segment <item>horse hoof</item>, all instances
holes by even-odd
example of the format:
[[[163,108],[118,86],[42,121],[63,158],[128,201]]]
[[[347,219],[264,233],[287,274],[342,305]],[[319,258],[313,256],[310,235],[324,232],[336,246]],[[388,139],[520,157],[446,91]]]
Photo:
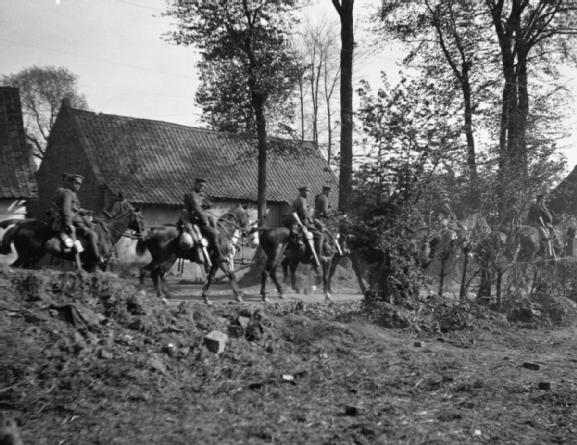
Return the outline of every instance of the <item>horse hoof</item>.
[[[241,294],[239,294],[235,296],[236,301],[240,303],[244,302],[244,300]]]
[[[317,287],[318,286],[314,285],[311,287],[311,289],[313,292],[316,291]]]
[[[286,298],[286,296],[285,295],[281,293],[282,294],[279,294],[278,298],[282,300],[285,300]]]
[[[325,296],[325,302],[330,302],[334,301],[329,293],[326,293]]]
[[[269,298],[265,295],[262,296],[262,301],[263,303],[267,303],[270,302]]]
[[[212,301],[207,297],[203,297],[203,300],[206,305],[210,306],[212,305]]]

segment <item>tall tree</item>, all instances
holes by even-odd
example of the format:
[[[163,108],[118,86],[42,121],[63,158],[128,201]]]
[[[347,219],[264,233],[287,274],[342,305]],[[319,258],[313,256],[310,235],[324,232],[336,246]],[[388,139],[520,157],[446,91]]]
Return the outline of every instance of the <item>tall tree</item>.
[[[56,119],[63,98],[69,99],[72,106],[76,108],[87,109],[88,105],[84,96],[78,92],[78,76],[64,67],[47,66],[43,67],[33,66],[12,74],[3,76],[2,81],[4,85],[19,88],[23,110],[23,117],[27,140],[32,144],[33,149],[32,154],[39,159],[43,158],[49,135]]]
[[[332,155],[333,109],[332,104],[337,83],[340,77],[340,51],[336,41],[338,37],[334,20],[330,21],[324,16],[310,18],[305,21],[302,32],[295,36],[294,43],[298,55],[301,59],[302,72],[299,81],[299,90],[301,122],[301,138],[305,140],[305,132],[310,131],[312,141],[318,146],[323,146],[326,142],[328,163],[330,167]],[[305,128],[305,121],[310,122],[310,128]],[[323,104],[326,114],[323,120]],[[323,137],[326,131],[326,139]]]
[[[527,0],[485,0],[499,44],[502,67],[503,84],[502,95],[502,107],[499,140],[500,154],[500,169],[504,180],[512,174],[526,176],[528,172],[527,133],[527,126],[529,118],[529,78],[531,65],[544,61],[551,61],[552,56],[556,58],[555,62],[559,62],[559,56],[564,59],[568,52],[568,48],[576,42],[574,38],[577,34],[577,22],[576,7],[569,2],[561,0],[540,0],[534,3]]]
[[[202,120],[209,124],[211,128],[222,131],[252,135],[256,135],[256,120],[249,89],[242,72],[237,64],[230,60],[220,60],[222,61],[199,62],[200,84],[196,94],[196,100],[203,110]],[[295,112],[294,107],[289,105],[293,99],[290,89],[291,85],[280,82],[272,86],[265,110],[265,115],[267,123],[267,133],[280,136],[294,119]],[[292,77],[289,72],[287,79]]]
[[[352,191],[353,159],[353,86],[352,82],[353,66],[354,36],[354,17],[353,12],[354,0],[331,0],[340,18],[341,28],[341,70],[340,97],[341,129],[340,156],[339,199],[339,210],[344,213],[347,212]]]
[[[295,0],[216,0],[209,2],[179,2],[168,10],[166,14],[177,18],[177,29],[169,37],[178,44],[194,45],[201,49],[202,63],[206,64],[227,62],[237,67],[240,78],[245,79],[254,113],[258,143],[258,217],[264,217],[266,210],[266,202],[267,124],[265,110],[272,91],[280,84],[292,84],[293,80],[287,73],[293,73],[294,59],[287,45],[287,31],[289,27],[289,13],[294,8]]]

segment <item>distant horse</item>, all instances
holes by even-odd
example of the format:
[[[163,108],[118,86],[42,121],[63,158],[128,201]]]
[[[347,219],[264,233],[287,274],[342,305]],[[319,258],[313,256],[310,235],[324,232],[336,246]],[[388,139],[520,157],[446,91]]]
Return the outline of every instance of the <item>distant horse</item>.
[[[11,251],[11,243],[13,243],[19,258],[11,265],[14,267],[35,268],[46,253],[50,253],[60,258],[71,261],[75,261],[75,253],[68,251],[62,251],[58,238],[48,223],[37,219],[27,219],[17,222],[5,232],[0,249],[0,253],[6,254]],[[94,229],[98,238],[99,253],[106,262],[102,268],[104,270],[114,251],[114,246],[127,229],[133,229],[139,237],[143,230],[143,218],[141,213],[125,200],[119,200],[112,204],[109,212],[102,218],[95,218]],[[98,258],[89,250],[87,240],[79,231],[77,236],[84,249],[80,256],[82,267],[89,272],[95,272],[98,264]],[[15,220],[0,221],[0,227],[5,228],[13,224]]]
[[[526,225],[520,225],[514,228],[509,235],[512,253],[510,257],[514,275],[521,280],[529,293],[533,291],[537,285],[544,265],[548,263],[556,263],[561,257],[565,256],[569,240],[574,238],[577,222],[573,217],[563,218],[559,223],[554,225],[550,238],[547,238],[541,229],[537,227]]]
[[[150,271],[154,287],[158,297],[163,298],[170,295],[168,291],[165,275],[179,258],[186,259],[197,262],[196,251],[196,246],[190,249],[182,249],[180,245],[180,233],[176,226],[166,225],[151,228],[146,236],[136,244],[136,254],[141,255],[148,249],[153,259],[144,269]],[[238,242],[241,236],[251,232],[252,224],[249,219],[248,212],[244,206],[237,204],[220,217],[216,223],[217,229],[217,247],[222,258],[226,257],[227,261],[215,261],[218,252],[212,249],[209,253],[212,265],[208,273],[207,280],[202,289],[202,296],[206,304],[210,304],[208,293],[209,287],[219,267],[229,279],[237,301],[242,302],[242,296],[238,286],[234,272],[233,261]],[[141,283],[144,278],[141,274]]]
[[[335,242],[330,235],[325,234],[323,245],[317,254],[320,264],[320,271],[315,262],[314,254],[307,242],[296,242],[293,232],[289,227],[282,227],[267,228],[265,227],[259,228],[259,242],[266,256],[266,264],[261,276],[261,288],[260,293],[263,301],[268,301],[266,294],[266,281],[269,276],[277,288],[279,298],[284,298],[284,290],[277,278],[276,271],[279,263],[282,265],[285,279],[289,277],[293,291],[296,287],[296,269],[299,264],[312,264],[318,281],[322,281],[326,301],[331,300],[331,270],[334,274],[333,262],[336,258],[338,250]]]

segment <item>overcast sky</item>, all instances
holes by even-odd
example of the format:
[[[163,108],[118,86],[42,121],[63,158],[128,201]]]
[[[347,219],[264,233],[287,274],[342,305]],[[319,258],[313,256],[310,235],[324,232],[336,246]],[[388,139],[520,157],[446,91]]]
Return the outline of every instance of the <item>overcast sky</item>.
[[[161,36],[171,29],[173,19],[160,16],[166,5],[166,0],[0,0],[0,75],[11,74],[33,65],[47,65],[64,66],[79,76],[79,91],[85,95],[91,109],[98,112],[162,120],[193,126],[201,125],[199,109],[193,104],[197,83],[194,67],[197,59],[193,48],[175,46],[164,41]],[[359,61],[356,67],[359,77],[369,78],[376,88],[379,71],[385,70],[394,78],[399,68],[394,64],[401,55],[393,49],[376,57]],[[564,151],[569,157],[570,169],[577,163],[577,130]],[[356,0],[355,5],[358,15],[372,5],[376,6],[379,0]],[[330,17],[336,14],[329,0],[312,0],[319,5],[325,5],[321,10]],[[359,47],[364,44],[357,34]],[[572,126],[576,125],[576,119],[570,119]],[[577,85],[573,77],[570,85]]]

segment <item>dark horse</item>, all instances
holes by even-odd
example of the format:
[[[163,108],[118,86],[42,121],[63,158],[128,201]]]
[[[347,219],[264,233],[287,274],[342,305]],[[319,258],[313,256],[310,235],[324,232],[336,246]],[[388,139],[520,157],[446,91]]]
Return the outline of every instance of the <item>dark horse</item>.
[[[42,220],[34,219],[25,219],[20,221],[10,220],[0,222],[0,227],[5,228],[13,225],[5,232],[0,249],[0,254],[7,254],[11,252],[11,243],[13,243],[19,258],[11,265],[14,267],[35,268],[46,253],[50,253],[60,258],[71,261],[75,261],[75,254],[71,252],[63,252],[60,247],[60,243],[50,225]],[[100,253],[105,263],[101,270],[104,270],[114,251],[114,246],[127,229],[133,229],[139,237],[143,231],[143,218],[141,213],[125,200],[118,200],[111,205],[110,209],[103,218],[94,218],[94,229],[97,234]],[[98,259],[90,251],[85,237],[78,233],[78,238],[85,250],[80,254],[82,268],[89,272],[97,271]]]
[[[307,242],[295,242],[294,235],[289,227],[281,227],[268,228],[264,227],[259,228],[259,243],[266,256],[265,267],[261,275],[261,288],[260,293],[264,302],[268,301],[266,294],[266,282],[269,275],[277,289],[279,298],[284,298],[284,291],[276,276],[276,269],[280,261],[282,265],[285,279],[288,273],[293,291],[296,287],[296,269],[299,264],[311,264],[315,271],[318,281],[322,279],[324,296],[327,301],[331,301],[331,278],[338,262],[339,254],[337,245],[330,235],[325,234],[323,243],[320,250],[317,254],[320,264],[320,272],[315,262],[314,256]]]
[[[235,277],[233,260],[236,252],[236,245],[242,235],[249,233],[252,227],[247,210],[243,205],[237,204],[220,217],[217,222],[217,246],[218,252],[213,249],[209,254],[212,264],[202,291],[202,296],[206,304],[211,304],[208,295],[208,290],[219,267],[229,279],[237,301],[242,302],[242,296]],[[153,260],[144,268],[150,272],[157,295],[162,298],[169,295],[166,282],[165,275],[179,258],[187,259],[191,261],[197,261],[196,254],[196,246],[191,249],[183,250],[180,246],[178,229],[172,225],[164,225],[151,228],[148,234],[137,243],[136,250],[137,254],[142,255],[148,248]],[[218,253],[228,261],[215,261]],[[141,274],[141,283],[144,278]]]

